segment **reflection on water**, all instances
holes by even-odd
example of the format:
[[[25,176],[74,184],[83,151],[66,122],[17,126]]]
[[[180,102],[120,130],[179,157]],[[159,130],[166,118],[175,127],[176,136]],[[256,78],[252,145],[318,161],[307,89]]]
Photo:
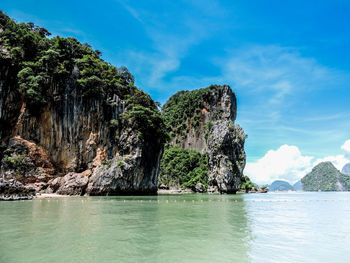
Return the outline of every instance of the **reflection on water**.
[[[195,195],[144,197],[80,197],[49,199],[18,202],[0,202],[0,262],[133,262],[331,262],[345,262],[350,251],[350,193],[303,193],[294,194],[208,195]]]

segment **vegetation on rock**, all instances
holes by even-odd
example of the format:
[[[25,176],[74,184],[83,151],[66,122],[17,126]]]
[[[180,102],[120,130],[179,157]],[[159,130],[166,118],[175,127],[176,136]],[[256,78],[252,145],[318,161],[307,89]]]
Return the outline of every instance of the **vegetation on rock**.
[[[254,187],[257,187],[257,185],[252,182],[248,176],[243,176],[242,180],[241,178],[241,183],[239,185],[239,189],[248,192]]]
[[[157,104],[153,101],[149,95],[140,90],[136,90],[135,93],[126,100],[127,108],[126,112],[122,116],[122,120],[129,123],[134,129],[138,131],[141,138],[145,137],[151,140],[159,140],[164,144],[168,138],[168,135],[164,124],[163,117],[160,113],[157,107]]]
[[[77,73],[76,80],[80,87],[82,95],[87,97],[117,94],[122,99],[136,90],[134,84],[134,78],[125,67],[117,68],[104,61],[100,58],[101,53],[97,50],[93,50],[88,44],[82,44],[74,38],[63,38],[59,36],[48,38],[50,34],[45,28],[41,28],[31,23],[17,23],[2,12],[0,10],[0,26],[2,30],[0,37],[0,58],[11,63],[18,71],[18,82],[21,90],[21,94],[26,97],[27,103],[40,104],[46,103],[47,97],[51,95],[46,93],[47,88],[52,82],[61,83],[72,76],[73,70]]]
[[[206,190],[212,192],[234,193],[238,190],[238,184],[241,182],[245,161],[244,145],[245,135],[242,129],[234,125],[236,114],[236,96],[230,87],[226,85],[212,85],[206,88],[189,91],[181,91],[172,96],[165,104],[162,109],[166,128],[170,136],[170,142],[166,145],[165,154],[173,148],[191,150],[202,153],[206,157],[207,161],[206,169],[202,169],[203,174],[207,179]],[[174,186],[164,177],[164,171],[160,178],[164,184],[169,187]],[[185,158],[189,158],[189,155],[184,155],[177,160],[185,163]],[[193,178],[200,178],[197,175],[192,173]],[[248,181],[244,187],[250,188]],[[193,182],[200,182],[196,179],[193,179]]]
[[[87,44],[83,44],[73,37],[64,38],[57,36],[48,39],[50,34],[45,28],[41,28],[31,23],[17,23],[0,10],[0,62],[9,64],[17,72],[18,92],[20,96],[24,98],[28,107],[37,108],[47,103],[53,95],[48,93],[50,85],[57,85],[63,89],[68,82],[74,81],[82,97],[86,99],[96,99],[107,98],[106,102],[116,95],[126,103],[126,111],[121,118],[138,131],[140,136],[159,139],[164,143],[167,136],[162,116],[157,107],[157,103],[148,95],[134,86],[134,78],[125,66],[118,68],[109,64],[100,58],[101,52],[93,49]],[[111,119],[110,126],[114,128],[118,127],[119,120]]]
[[[303,178],[302,179],[302,186],[304,191],[350,191],[350,176],[343,174],[337,170],[331,162],[323,162],[314,167],[312,171]]]
[[[194,189],[197,183],[202,183],[206,189],[208,186],[208,159],[206,155],[193,150],[188,150],[175,147],[170,147],[165,149],[161,162],[160,167],[160,174],[159,183],[164,184],[168,186],[173,187],[189,188]]]
[[[201,106],[204,101],[213,93],[217,93],[221,86],[217,85],[212,85],[207,88],[189,91],[182,91],[178,92],[174,95],[166,102],[162,108],[163,113],[166,127],[171,137],[175,137],[176,135],[180,135],[184,136],[190,125],[193,127],[197,127],[199,125],[201,118]],[[190,120],[190,123],[187,123],[187,120]]]
[[[2,164],[4,169],[11,169],[15,171],[19,174],[22,175],[26,168],[26,164],[23,161],[23,160],[26,156],[25,154],[19,155],[10,155],[5,154],[2,160]]]

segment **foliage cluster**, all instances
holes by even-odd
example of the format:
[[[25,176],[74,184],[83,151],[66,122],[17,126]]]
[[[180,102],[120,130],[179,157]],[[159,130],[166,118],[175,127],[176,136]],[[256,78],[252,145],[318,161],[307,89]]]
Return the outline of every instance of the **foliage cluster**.
[[[128,95],[133,93],[136,89],[134,85],[134,78],[125,67],[117,68],[100,59],[101,52],[94,50],[87,44],[83,44],[74,38],[64,38],[57,36],[48,39],[50,33],[44,28],[36,26],[32,23],[17,23],[2,12],[0,10],[0,60],[10,62],[13,67],[17,69],[18,74],[17,76],[21,94],[25,97],[27,103],[38,105],[46,103],[47,99],[50,94],[47,94],[48,87],[52,82],[59,83],[65,83],[68,78],[75,76],[80,88],[81,94],[86,97],[94,97],[104,95],[116,94],[123,99]]]
[[[124,162],[123,161],[119,161],[118,160],[117,165],[119,168],[123,168],[124,166]]]
[[[168,136],[164,122],[163,117],[159,112],[157,103],[153,101],[149,95],[140,90],[136,90],[135,93],[126,100],[127,107],[126,111],[122,116],[122,120],[129,123],[134,129],[138,131],[140,138],[146,138],[149,140],[158,140],[163,143],[167,142]]]
[[[130,122],[142,137],[157,138],[163,142],[167,139],[163,118],[158,109],[158,104],[152,100],[150,96],[141,91],[134,86],[134,78],[126,67],[116,68],[100,58],[101,52],[93,49],[87,44],[83,44],[74,38],[63,38],[58,36],[47,38],[50,34],[46,29],[38,27],[31,23],[17,23],[0,10],[0,61],[6,61],[18,71],[17,76],[19,91],[29,106],[37,106],[44,105],[49,99],[52,94],[48,94],[49,86],[54,83],[64,87],[69,80],[75,81],[81,95],[87,99],[103,98],[107,101],[115,95],[126,102],[126,112],[122,119],[126,122]],[[109,124],[111,128],[118,128],[120,120],[112,119]]]
[[[241,183],[239,185],[239,189],[248,192],[254,187],[256,186],[250,179],[248,176],[243,176],[241,180]]]
[[[184,188],[190,188],[194,189],[197,183],[202,183],[206,189],[208,186],[208,159],[206,155],[193,150],[188,150],[175,147],[170,147],[165,150],[160,165],[160,184],[164,184],[168,186],[174,186]]]
[[[10,156],[5,154],[2,160],[2,163],[6,169],[10,169],[15,170],[17,173],[22,174],[23,174],[26,169],[26,165],[23,161],[26,156],[25,154],[21,155],[12,155]]]
[[[182,91],[178,92],[169,99],[163,107],[162,110],[164,117],[166,128],[172,138],[178,135],[184,136],[188,129],[187,120],[190,120],[191,127],[197,127],[200,123],[202,114],[201,113],[202,103],[209,98],[210,94],[218,92],[221,86],[217,85],[212,85],[207,88],[190,91]]]

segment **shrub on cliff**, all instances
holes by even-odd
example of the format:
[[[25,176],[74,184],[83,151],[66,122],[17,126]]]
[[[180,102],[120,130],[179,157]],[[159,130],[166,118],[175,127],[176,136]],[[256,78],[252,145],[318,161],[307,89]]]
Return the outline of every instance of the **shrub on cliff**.
[[[163,117],[160,113],[157,107],[156,102],[153,101],[149,95],[140,90],[136,90],[135,93],[126,100],[127,107],[126,111],[122,116],[123,121],[128,122],[133,128],[139,132],[139,137],[146,138],[151,140],[160,140],[163,144],[168,138],[164,123]]]
[[[239,185],[239,189],[248,192],[254,187],[255,187],[255,184],[252,182],[248,176],[243,176],[241,180],[241,183]]]
[[[26,156],[25,154],[19,155],[7,155],[5,154],[3,159],[2,160],[2,164],[4,169],[10,170],[11,169],[15,171],[19,174],[23,174],[23,173],[26,169],[26,165],[23,161],[23,160]]]
[[[206,155],[193,150],[188,150],[174,147],[170,147],[165,149],[160,165],[160,177],[159,182],[168,186],[172,186],[186,188],[186,187],[194,189],[197,183],[202,183],[206,189],[208,186],[208,159]]]

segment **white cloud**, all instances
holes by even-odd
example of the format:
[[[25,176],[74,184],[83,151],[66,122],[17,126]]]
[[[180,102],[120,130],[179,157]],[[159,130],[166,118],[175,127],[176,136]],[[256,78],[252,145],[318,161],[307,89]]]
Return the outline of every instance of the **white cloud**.
[[[344,166],[344,165],[350,162],[350,140],[347,140],[341,148],[341,149],[345,151],[345,155],[328,156],[323,158],[316,159],[314,162],[314,156],[304,156],[297,146],[282,145],[278,150],[271,150],[266,153],[264,157],[255,162],[247,163],[244,173],[252,179],[256,184],[269,184],[276,180],[284,180],[293,184],[311,171],[313,167],[322,162],[328,161],[333,163],[336,168],[340,171]]]
[[[301,178],[311,169],[313,156],[303,156],[297,146],[282,145],[279,149],[275,150],[271,150],[266,153],[264,157],[253,163],[247,163],[245,171],[245,174],[251,178],[255,183],[262,184],[266,184],[278,179],[282,179],[293,183]]]
[[[349,161],[350,159],[350,140],[348,140],[342,145],[341,149],[345,151],[345,156]]]

